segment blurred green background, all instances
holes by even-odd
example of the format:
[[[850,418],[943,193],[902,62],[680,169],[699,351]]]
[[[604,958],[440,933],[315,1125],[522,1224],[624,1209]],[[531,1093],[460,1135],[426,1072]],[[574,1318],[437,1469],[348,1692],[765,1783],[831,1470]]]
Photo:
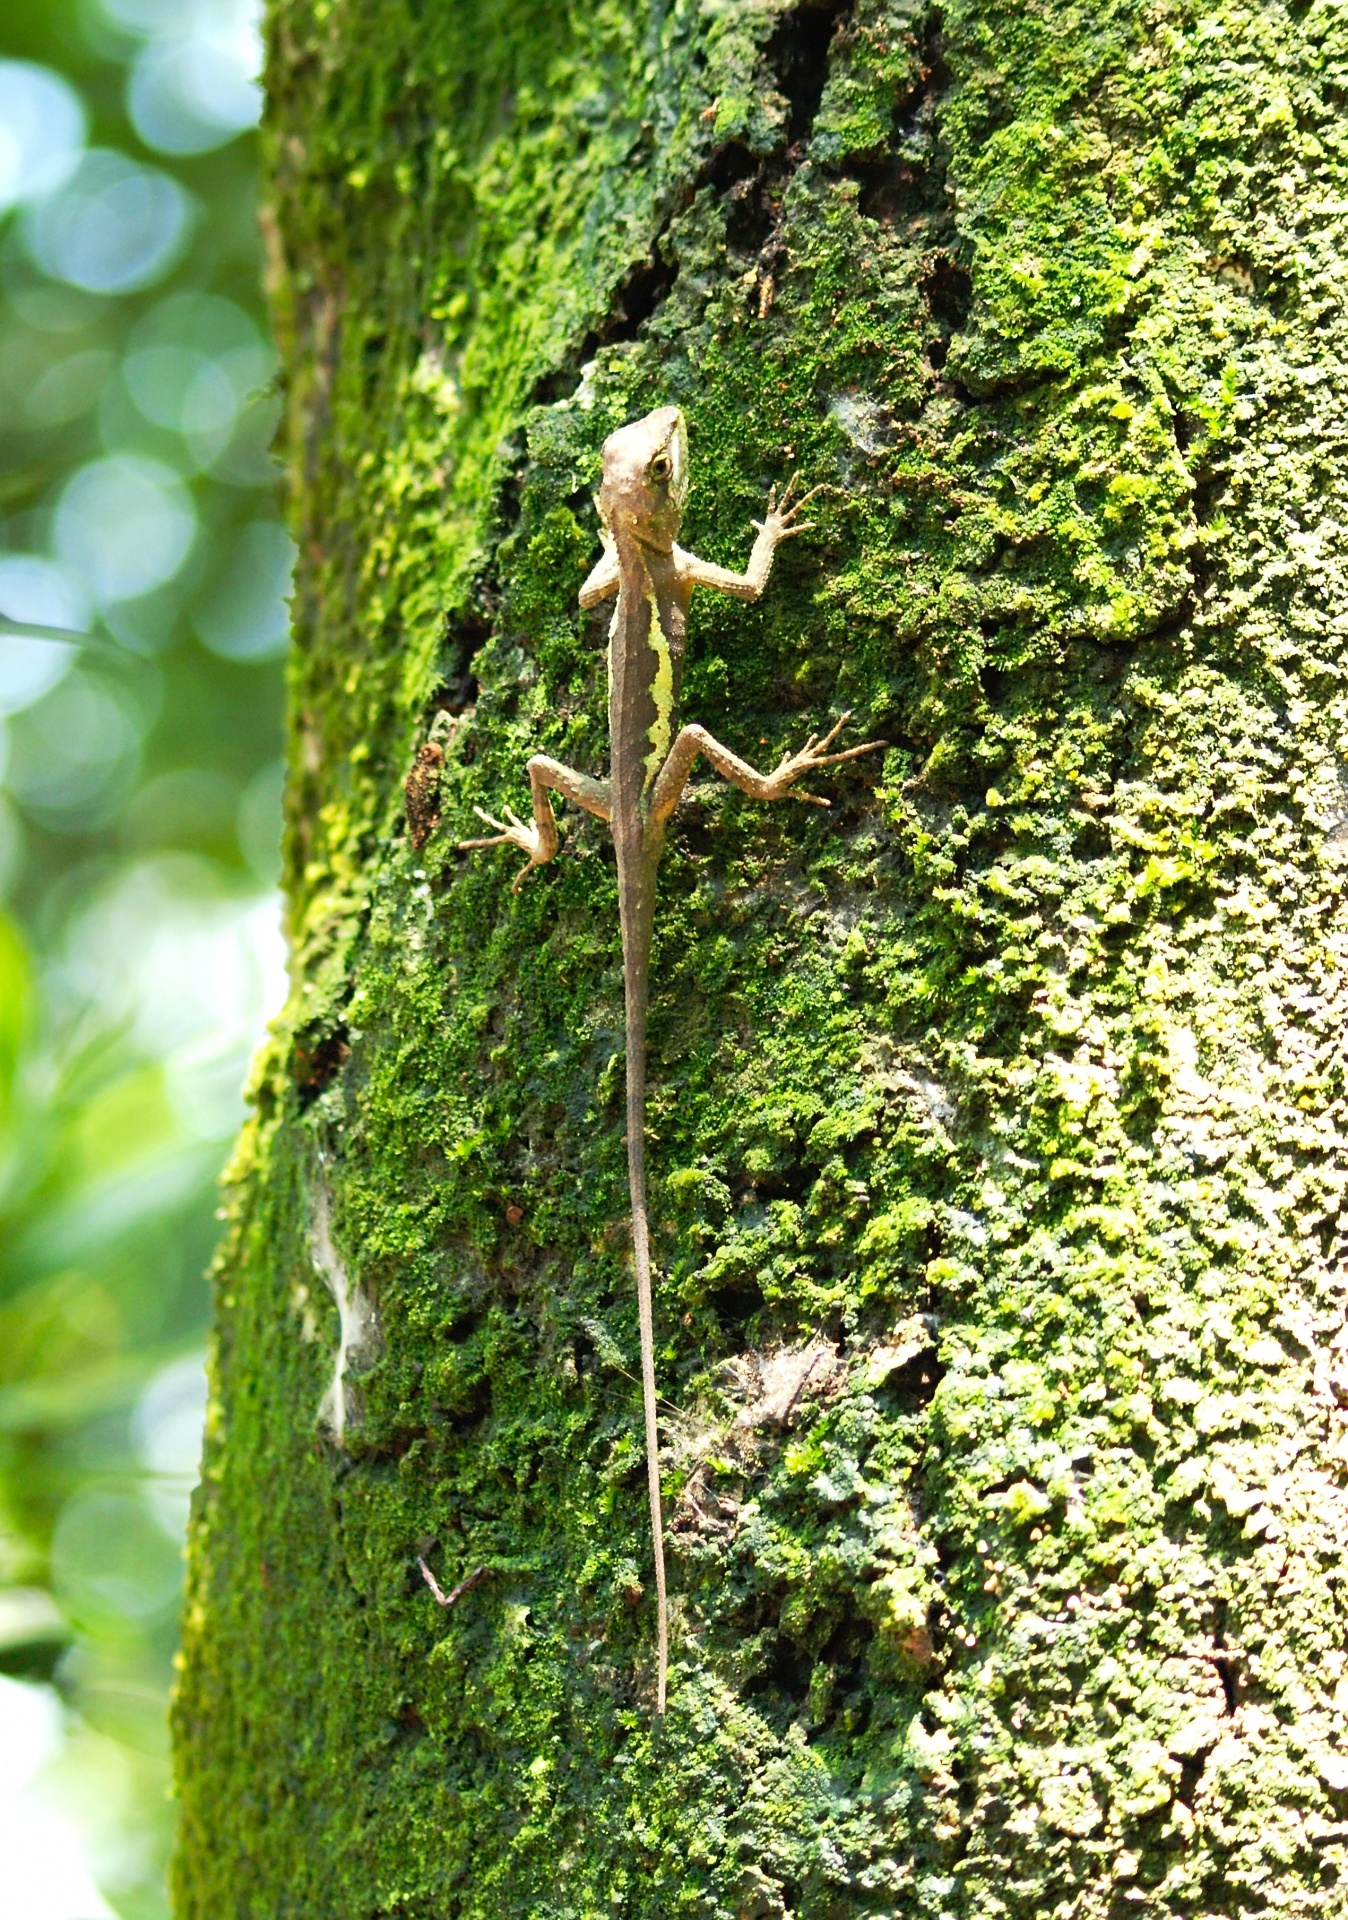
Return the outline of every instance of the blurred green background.
[[[282,684],[290,555],[268,450],[276,415],[256,213],[257,9],[252,0],[7,0],[0,22],[0,617],[0,942],[0,1903],[7,1920],[75,1920],[164,1914],[163,1869],[172,1829],[164,1716],[176,1635],[183,1527],[197,1460],[217,1176],[240,1118],[247,1059],[284,990],[277,896]],[[24,623],[88,630],[78,649],[23,632]]]

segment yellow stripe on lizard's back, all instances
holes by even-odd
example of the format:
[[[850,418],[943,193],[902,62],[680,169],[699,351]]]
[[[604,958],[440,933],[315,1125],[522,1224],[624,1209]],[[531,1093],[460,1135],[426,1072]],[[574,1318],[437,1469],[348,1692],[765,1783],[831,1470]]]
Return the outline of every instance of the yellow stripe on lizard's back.
[[[662,625],[656,593],[652,587],[648,594],[651,619],[648,643],[656,655],[656,669],[651,688],[655,709],[655,717],[648,732],[651,749],[643,764],[644,772],[643,790],[649,789],[662,767],[671,743],[674,694],[673,663],[669,642]]]

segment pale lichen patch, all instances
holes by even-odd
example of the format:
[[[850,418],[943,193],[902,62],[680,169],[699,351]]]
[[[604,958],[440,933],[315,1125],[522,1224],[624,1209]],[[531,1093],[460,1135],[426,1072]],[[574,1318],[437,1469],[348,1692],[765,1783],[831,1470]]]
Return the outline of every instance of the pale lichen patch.
[[[348,1375],[353,1366],[374,1355],[381,1343],[376,1313],[358,1280],[350,1275],[333,1238],[330,1190],[321,1174],[313,1186],[310,1246],[313,1265],[327,1287],[338,1314],[338,1335],[331,1377],[318,1408],[318,1422],[329,1429],[339,1446],[344,1444],[351,1410]]]

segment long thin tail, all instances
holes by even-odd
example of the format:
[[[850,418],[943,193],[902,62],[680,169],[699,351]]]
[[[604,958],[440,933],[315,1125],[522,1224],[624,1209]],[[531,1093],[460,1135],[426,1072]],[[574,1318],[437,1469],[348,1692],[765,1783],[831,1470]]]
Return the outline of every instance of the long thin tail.
[[[645,1151],[645,1081],[647,968],[644,955],[632,955],[638,964],[626,966],[626,1054],[628,1167],[633,1239],[638,1295],[647,1472],[657,1599],[657,1714],[665,1712],[668,1662],[668,1611],[659,1461],[651,1269],[646,1194]]]

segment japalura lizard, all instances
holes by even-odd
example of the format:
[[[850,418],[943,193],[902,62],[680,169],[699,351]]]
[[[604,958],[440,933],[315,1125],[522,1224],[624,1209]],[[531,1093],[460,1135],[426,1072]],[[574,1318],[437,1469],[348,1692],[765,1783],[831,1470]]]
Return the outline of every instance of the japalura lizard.
[[[667,828],[699,754],[740,791],[765,802],[786,797],[804,773],[873,751],[879,742],[828,753],[848,716],[766,774],[758,772],[697,725],[677,727],[679,688],[690,592],[698,584],[753,602],[764,592],[777,544],[808,528],[798,517],[811,494],[792,505],[793,481],[778,504],[773,491],[745,572],[740,574],[699,559],[676,545],[689,484],[686,426],[682,412],[671,405],[616,431],[604,442],[600,509],[604,552],[579,592],[580,607],[591,609],[617,590],[617,603],[609,631],[610,778],[594,779],[541,754],[528,760],[534,819],[526,824],[507,808],[504,822],[475,809],[494,834],[460,843],[463,850],[512,843],[528,856],[514,889],[532,869],[553,859],[560,843],[550,793],[556,792],[609,823],[616,850],[626,1007],[626,1137],[639,1313],[646,1453],[658,1610],[657,1713],[665,1709],[668,1656],[668,1621],[658,1454],[651,1281],[644,1146],[647,1006],[657,870]],[[815,795],[798,794],[820,806],[829,804]]]

